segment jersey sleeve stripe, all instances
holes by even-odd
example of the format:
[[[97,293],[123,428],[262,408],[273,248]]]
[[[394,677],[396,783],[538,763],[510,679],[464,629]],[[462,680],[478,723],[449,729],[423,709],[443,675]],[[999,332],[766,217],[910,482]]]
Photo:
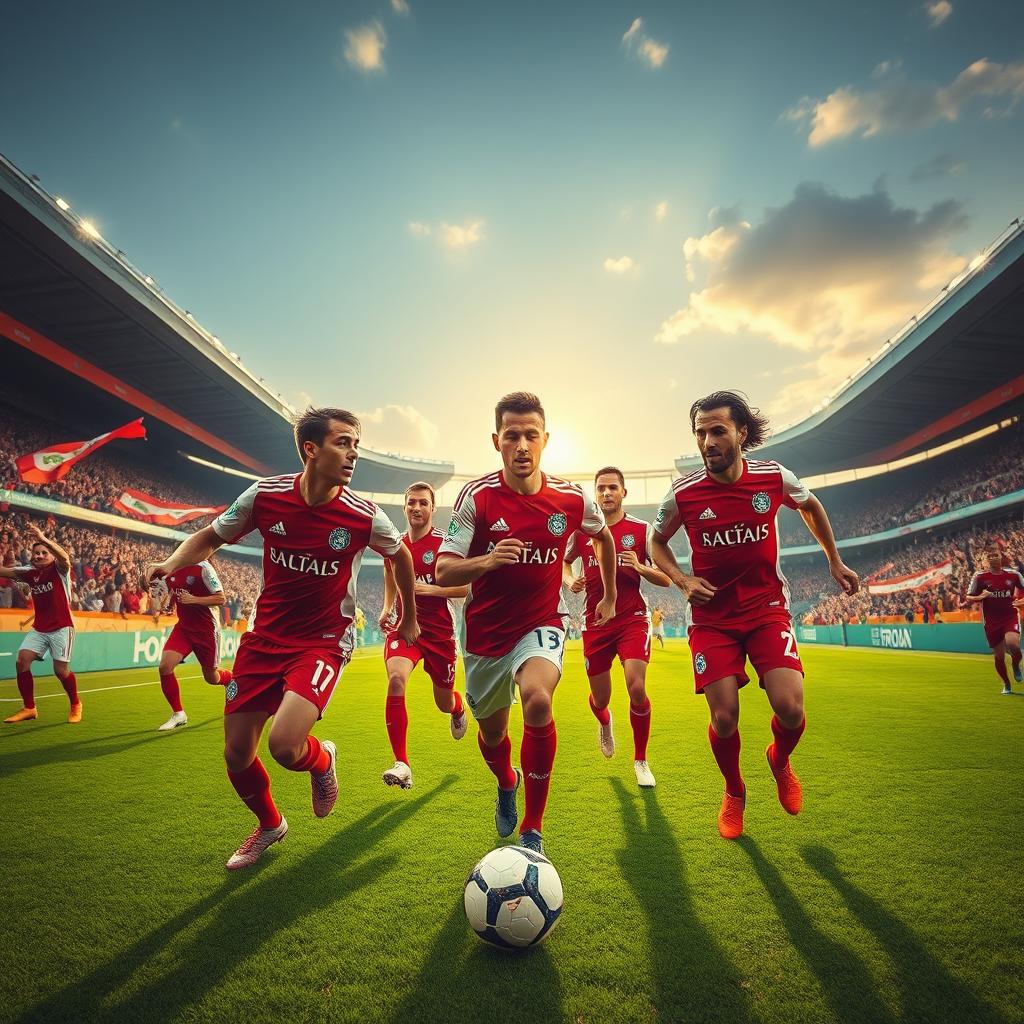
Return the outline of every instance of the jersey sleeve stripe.
[[[372,502],[350,491],[345,490],[338,496],[347,499],[349,504],[355,508],[362,509],[364,513],[371,516],[375,514],[377,506]]]
[[[373,519],[375,515],[375,511],[366,509],[365,504],[353,502],[344,492],[338,498],[339,502],[346,505],[354,511],[367,518]]]

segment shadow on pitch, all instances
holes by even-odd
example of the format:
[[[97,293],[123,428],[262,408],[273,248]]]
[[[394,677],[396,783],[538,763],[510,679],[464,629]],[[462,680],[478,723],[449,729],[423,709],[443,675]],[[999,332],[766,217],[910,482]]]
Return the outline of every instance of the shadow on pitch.
[[[611,784],[619,803],[627,845],[617,854],[622,874],[648,919],[650,973],[654,988],[652,998],[659,1021],[694,1021],[696,1008],[714,1007],[716,1015],[727,1022],[756,1019],[733,965],[698,916],[689,894],[684,861],[672,830],[659,805],[654,791],[644,790],[639,798],[645,806],[645,819],[640,818],[637,796],[617,778],[611,778]]]
[[[903,1009],[902,1018],[906,1020],[955,1020],[994,1024],[1005,1021],[1004,1017],[984,1002],[966,985],[952,975],[928,950],[917,935],[870,896],[847,880],[839,870],[834,853],[818,845],[801,849],[803,860],[834,888],[861,925],[872,933],[890,957],[894,968]]]
[[[17,1024],[53,1021],[139,1021],[164,1022],[178,1018],[202,1000],[205,994],[241,969],[277,931],[342,900],[377,880],[395,865],[398,856],[388,853],[355,863],[442,791],[451,786],[458,777],[451,775],[417,799],[395,806],[380,805],[329,838],[311,854],[278,872],[263,874],[276,858],[288,857],[288,841],[255,867],[231,877],[210,894],[83,979],[78,980],[22,1015]],[[115,994],[177,941],[178,935],[211,910],[216,915],[175,949],[172,966],[157,979],[147,982],[120,1001]]]

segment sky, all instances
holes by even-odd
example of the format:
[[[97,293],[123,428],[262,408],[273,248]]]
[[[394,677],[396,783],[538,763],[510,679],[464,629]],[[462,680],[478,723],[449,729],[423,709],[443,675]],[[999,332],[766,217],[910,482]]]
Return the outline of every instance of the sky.
[[[1006,2],[718,3],[453,3],[408,0],[272,5],[186,3],[23,4],[0,71],[0,151],[70,205],[289,402],[341,405],[362,414],[367,448],[454,461],[460,474],[493,469],[493,405],[508,390],[534,390],[544,402],[551,437],[546,466],[564,474],[612,463],[634,470],[661,469],[694,448],[687,415],[692,400],[719,388],[741,388],[779,427],[801,419],[1024,210],[1024,5]]]

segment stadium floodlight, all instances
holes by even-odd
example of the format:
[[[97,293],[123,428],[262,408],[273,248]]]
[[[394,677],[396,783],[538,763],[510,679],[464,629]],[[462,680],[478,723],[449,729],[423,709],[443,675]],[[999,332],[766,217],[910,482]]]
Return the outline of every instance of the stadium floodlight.
[[[262,478],[258,475],[254,474],[222,465],[184,452],[179,451],[179,453],[191,462],[231,475],[240,477],[251,480],[258,480]]]
[[[57,195],[54,200],[59,209],[66,212],[70,209],[70,204],[65,201],[64,199]]]
[[[987,259],[987,255],[985,252],[981,252],[974,257],[968,264],[968,271],[975,271],[985,263]]]
[[[80,220],[80,226],[83,233],[92,238],[98,239],[102,238],[98,229],[90,220]]]

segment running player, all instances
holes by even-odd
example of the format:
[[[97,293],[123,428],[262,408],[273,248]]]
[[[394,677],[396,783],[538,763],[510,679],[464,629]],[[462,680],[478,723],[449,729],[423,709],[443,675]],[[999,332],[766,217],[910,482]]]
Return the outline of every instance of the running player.
[[[394,525],[377,506],[348,490],[357,460],[361,426],[353,413],[334,408],[308,409],[295,424],[295,437],[303,472],[258,480],[208,526],[189,537],[167,560],[148,567],[146,582],[208,559],[216,549],[257,529],[264,539],[263,584],[251,630],[240,641],[232,680],[225,689],[225,756],[229,780],[244,803],[258,817],[258,825],[225,865],[232,870],[253,864],[271,844],[283,839],[289,827],[271,797],[269,777],[256,752],[268,718],[274,717],[268,741],[271,755],[282,767],[311,775],[313,811],[318,818],[329,814],[337,798],[336,750],[332,741],[321,742],[309,733],[326,708],[353,649],[356,580],[363,552],[368,547],[395,561],[396,582],[403,599],[403,618],[396,630],[404,641],[413,644],[418,634],[414,596],[412,559]]]
[[[1006,668],[1005,657],[1009,651],[1015,682],[1024,681],[1021,668],[1020,622],[1018,616],[1019,605],[1014,602],[1015,595],[1024,595],[1024,578],[1017,569],[1005,567],[1004,554],[996,542],[986,548],[987,571],[977,571],[972,577],[966,596],[968,602],[981,605],[986,641],[992,650],[996,671],[1003,684],[1002,695],[1010,695],[1012,690]]]
[[[71,580],[71,562],[68,553],[33,524],[28,524],[28,531],[34,539],[31,548],[31,567],[0,567],[0,576],[27,584],[31,592],[34,611],[34,624],[20,646],[16,662],[17,684],[24,707],[4,720],[11,724],[39,718],[34,696],[34,680],[31,670],[32,662],[50,654],[54,672],[67,694],[70,706],[67,721],[76,725],[82,718],[82,704],[78,694],[76,677],[70,666],[75,630],[70,604]]]
[[[520,843],[542,853],[542,822],[556,749],[556,732],[552,714],[552,697],[560,677],[564,648],[566,611],[561,599],[562,565],[567,542],[578,529],[594,539],[605,593],[593,616],[597,627],[614,617],[616,598],[614,543],[599,508],[575,485],[543,474],[539,464],[548,440],[544,411],[536,395],[515,391],[497,403],[492,444],[502,457],[503,469],[467,484],[457,499],[448,531],[439,551],[436,575],[439,586],[470,586],[464,609],[463,643],[467,701],[478,724],[480,753],[499,782],[495,818],[499,836],[510,836],[519,820],[515,797],[523,774],[512,766],[508,731],[509,711],[518,685],[523,705],[524,729],[521,756],[526,791]]]
[[[385,723],[395,762],[382,776],[385,785],[411,789],[413,780],[407,749],[408,716],[405,701],[406,686],[413,669],[421,660],[433,686],[434,701],[439,710],[449,716],[452,736],[458,741],[466,734],[468,719],[461,696],[455,688],[456,655],[452,601],[466,596],[469,587],[439,587],[435,581],[436,557],[445,534],[433,528],[435,493],[429,483],[417,482],[406,489],[404,510],[408,526],[403,541],[412,554],[416,578],[415,598],[421,634],[415,644],[408,645],[393,631],[396,588],[393,569],[385,562],[385,591],[379,623],[385,634],[384,656],[388,682],[385,715]]]
[[[622,664],[630,703],[629,717],[634,739],[634,767],[638,785],[644,788],[654,788],[656,782],[647,760],[647,747],[651,724],[651,706],[646,690],[646,671],[651,651],[651,624],[646,601],[640,589],[641,579],[661,588],[671,584],[666,574],[651,566],[648,524],[625,512],[622,507],[627,493],[622,472],[614,466],[600,469],[594,478],[597,498],[616,546],[617,572],[617,600],[615,617],[603,626],[595,627],[593,617],[602,594],[598,561],[593,552],[591,540],[578,533],[573,535],[565,556],[566,581],[573,592],[586,591],[586,607],[583,640],[585,666],[591,689],[589,705],[598,722],[598,746],[606,758],[614,756],[615,746],[611,708],[611,669],[616,655]],[[579,557],[583,562],[583,574],[575,579],[568,567]]]
[[[185,566],[161,579],[154,580],[151,595],[156,616],[173,607],[177,614],[178,620],[164,644],[159,669],[161,689],[172,711],[171,716],[157,731],[171,731],[186,724],[188,719],[182,705],[179,684],[175,674],[176,667],[193,651],[206,682],[211,685],[227,685],[233,677],[230,671],[219,669],[220,655],[220,632],[215,609],[224,605],[226,600],[219,578],[209,560]]]
[[[768,422],[737,393],[723,390],[693,403],[689,418],[705,467],[675,481],[657,515],[653,537],[654,560],[687,597],[687,625],[697,691],[706,697],[710,712],[709,740],[726,784],[718,825],[721,836],[732,840],[741,836],[746,789],[740,770],[739,689],[748,682],[744,661],[749,657],[774,712],[771,724],[774,741],[765,752],[776,781],[780,803],[789,814],[798,814],[802,804],[802,788],[790,765],[790,755],[804,732],[803,673],[789,609],[789,589],[780,567],[780,548],[776,518],[782,505],[797,509],[828,558],[831,574],[844,592],[851,595],[859,589],[859,577],[841,561],[827,514],[821,504],[788,469],[772,461],[746,460],[742,454],[762,444],[767,434]],[[667,542],[681,527],[685,528],[692,554],[692,576],[682,573]]]
[[[658,642],[660,647],[664,649],[665,632],[664,623],[664,614],[660,606],[656,606],[652,611],[652,635]]]

